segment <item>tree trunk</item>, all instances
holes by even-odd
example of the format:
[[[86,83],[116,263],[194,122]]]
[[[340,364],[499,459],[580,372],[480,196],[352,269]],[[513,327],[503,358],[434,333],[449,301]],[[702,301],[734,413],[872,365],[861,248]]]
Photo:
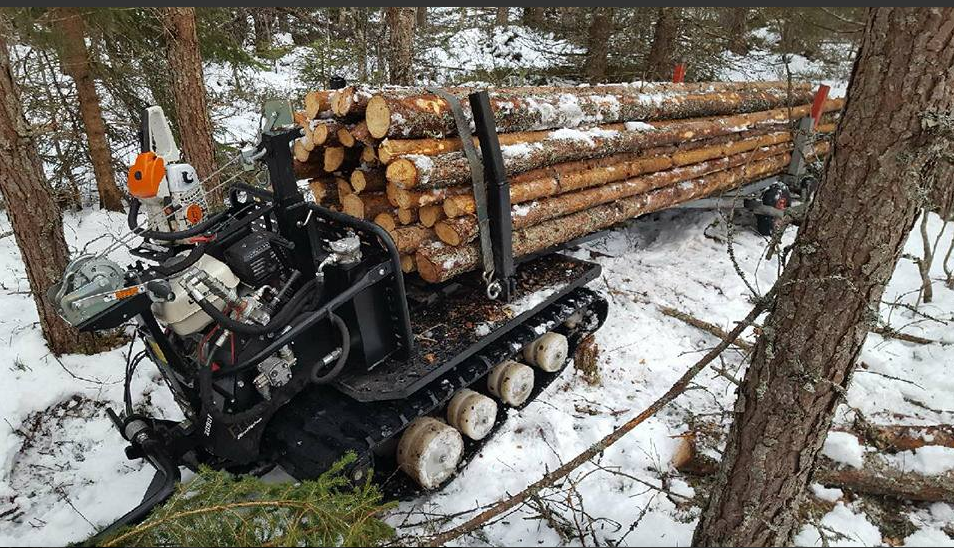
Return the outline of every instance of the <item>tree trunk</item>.
[[[101,207],[110,211],[123,212],[122,194],[117,185],[112,165],[110,148],[106,135],[106,128],[90,66],[89,54],[85,40],[85,23],[79,9],[74,7],[65,7],[52,10],[54,30],[59,34],[60,54],[63,71],[75,81],[80,110],[86,134]]]
[[[509,23],[509,7],[497,7],[495,14],[495,21],[494,23],[496,27],[506,27]]]
[[[62,320],[46,297],[47,290],[60,280],[69,259],[69,253],[65,241],[60,210],[56,203],[51,189],[45,180],[41,161],[35,147],[30,128],[22,112],[18,89],[13,79],[5,37],[0,32],[0,174],[0,189],[25,269],[33,298],[37,308],[41,328],[51,352],[58,354],[95,351],[95,336],[79,333]]]
[[[584,73],[589,83],[599,83],[607,80],[607,70],[609,43],[614,31],[613,24],[613,17],[616,9],[612,7],[598,7],[593,10],[593,14],[588,31],[586,56],[584,64]]]
[[[857,56],[843,114],[822,185],[798,233],[790,261],[777,285],[778,292],[741,386],[723,460],[723,466],[693,538],[694,546],[789,546],[799,528],[798,513],[837,406],[847,391],[855,363],[918,211],[923,180],[930,177],[942,144],[922,123],[924,113],[949,112],[954,104],[954,8],[876,8],[869,10],[865,34]]]
[[[522,24],[529,27],[538,27],[542,25],[544,18],[545,7],[524,7],[522,15]]]
[[[416,8],[416,16],[415,23],[418,30],[421,31],[425,30],[427,23],[427,6],[420,6]]]
[[[679,12],[679,7],[659,7],[654,31],[653,40],[647,60],[646,73],[646,79],[653,81],[666,81],[671,79],[674,62],[674,56],[678,38]]]
[[[749,8],[745,7],[732,7],[723,9],[727,10],[723,13],[724,20],[723,27],[727,40],[727,49],[732,52],[738,55],[744,55],[748,53],[748,47],[746,37],[747,27],[746,25]]]
[[[389,83],[396,85],[411,85],[414,80],[413,69],[413,50],[414,28],[416,16],[414,7],[387,7],[386,12],[386,24],[388,31],[388,57]]]
[[[207,192],[218,186],[219,178],[210,176],[216,171],[212,125],[209,115],[203,69],[196,28],[195,10],[191,7],[166,7],[167,56],[170,67],[172,84],[179,125],[179,132],[186,158],[196,170]],[[208,195],[210,204],[219,203],[223,194],[220,188]]]
[[[275,20],[275,14],[273,8],[263,7],[252,7],[247,8],[250,12],[253,20],[254,32],[254,39],[255,51],[260,54],[267,52],[272,46],[273,29]]]

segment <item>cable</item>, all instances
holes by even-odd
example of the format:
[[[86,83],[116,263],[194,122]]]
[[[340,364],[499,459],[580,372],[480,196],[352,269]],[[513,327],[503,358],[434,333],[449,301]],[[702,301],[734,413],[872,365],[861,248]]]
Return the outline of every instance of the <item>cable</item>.
[[[341,341],[341,350],[334,366],[329,372],[324,375],[319,375],[319,372],[323,365],[322,361],[317,362],[313,368],[311,374],[312,381],[317,384],[327,384],[334,380],[340,373],[344,367],[348,359],[350,352],[350,332],[345,322],[337,315],[333,312],[329,311],[328,315],[333,324],[338,328]]]

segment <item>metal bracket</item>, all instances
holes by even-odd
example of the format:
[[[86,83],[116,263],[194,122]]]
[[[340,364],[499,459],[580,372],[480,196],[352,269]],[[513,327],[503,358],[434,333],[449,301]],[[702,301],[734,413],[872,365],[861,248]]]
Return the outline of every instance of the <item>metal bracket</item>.
[[[486,285],[486,293],[489,299],[498,299],[503,292],[503,288],[496,281],[496,272],[494,248],[491,239],[490,219],[488,209],[488,191],[485,179],[485,165],[478,153],[473,143],[473,135],[471,131],[471,122],[465,114],[458,98],[442,89],[434,87],[426,87],[427,91],[445,100],[450,107],[464,154],[470,166],[473,194],[474,195],[483,270],[483,278]]]

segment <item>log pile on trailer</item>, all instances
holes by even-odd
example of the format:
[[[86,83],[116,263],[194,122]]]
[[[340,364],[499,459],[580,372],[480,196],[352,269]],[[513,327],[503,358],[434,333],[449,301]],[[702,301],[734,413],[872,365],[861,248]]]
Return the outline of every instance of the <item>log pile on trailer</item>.
[[[824,157],[842,100],[827,100],[812,107],[814,93],[810,85],[782,82],[714,83],[684,84],[652,83],[570,87],[491,88],[489,97],[510,189],[514,257],[542,251],[644,214],[724,192],[784,172],[790,161],[798,119],[816,114],[814,155]],[[305,99],[305,111],[299,115],[305,133],[294,145],[296,175],[309,179],[315,202],[379,224],[389,232],[402,256],[402,268],[430,282],[441,282],[480,267],[479,227],[470,169],[451,104],[455,97],[469,117],[468,96],[472,88],[444,88],[441,93],[419,88],[387,88],[376,90],[353,86],[338,90],[310,92]]]

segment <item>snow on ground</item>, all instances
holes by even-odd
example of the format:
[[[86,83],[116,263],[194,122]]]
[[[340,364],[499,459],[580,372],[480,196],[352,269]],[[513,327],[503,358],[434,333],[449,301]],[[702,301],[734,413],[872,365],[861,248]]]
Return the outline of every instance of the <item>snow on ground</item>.
[[[706,350],[717,343],[714,338],[660,313],[657,306],[670,305],[728,329],[749,311],[748,290],[734,270],[726,252],[725,231],[711,212],[666,213],[636,221],[628,230],[619,230],[577,254],[603,264],[603,277],[592,285],[611,300],[609,319],[597,335],[603,386],[592,387],[570,369],[535,402],[512,416],[502,430],[445,490],[401,504],[390,521],[397,526],[432,517],[427,525],[399,530],[404,534],[446,528],[474,514],[468,512],[516,492],[580,452],[654,401]],[[639,479],[585,466],[572,475],[579,496],[573,512],[557,503],[551,505],[575,527],[573,516],[583,521],[582,510],[595,522],[593,542],[632,545],[688,545],[700,509],[682,504],[683,499],[646,488],[642,482],[660,486],[677,445],[672,437],[686,431],[686,415],[719,417],[721,412],[732,407],[734,386],[710,370],[698,378],[699,389],[688,392],[603,454],[598,465]],[[952,346],[917,346],[871,335],[860,358],[870,366],[856,375],[848,403],[881,423],[897,422],[897,412],[927,423],[951,422],[954,397],[945,367],[954,357]],[[515,545],[552,544],[562,540],[557,530],[534,510],[523,509],[484,529],[480,536],[463,537],[459,544]],[[819,524],[831,545],[880,545],[882,536],[863,511],[847,503],[839,503]],[[743,228],[733,238],[734,253],[750,283],[764,293],[776,277],[777,263],[760,259],[765,240]],[[935,516],[923,520],[916,541],[947,539],[940,527],[954,523],[954,513],[949,505],[938,504]],[[890,301],[920,285],[916,268],[909,262],[900,263],[885,299]],[[834,434],[825,453],[854,465],[865,449]],[[922,309],[949,318],[954,293],[936,283],[936,303]],[[909,332],[936,339],[951,339],[947,326],[925,322],[907,327]],[[822,545],[816,527],[807,525],[798,538],[801,544]],[[815,491],[821,499],[838,500],[844,493],[818,486]],[[692,489],[675,479],[667,487],[678,495],[692,495]],[[934,454],[922,460],[907,459],[909,470],[933,461]],[[912,320],[893,310],[894,327]],[[466,514],[447,524],[433,516]],[[727,353],[727,369],[736,369],[739,359]],[[909,241],[907,251],[918,254],[920,240]],[[936,234],[942,224],[932,216],[930,229]],[[948,228],[945,238],[954,237],[954,229]],[[848,417],[847,405],[839,416]],[[925,405],[904,402],[904,397]],[[943,275],[938,265],[933,275]]]
[[[661,395],[715,340],[710,336],[660,313],[657,306],[672,306],[727,328],[747,313],[749,292],[728,258],[725,226],[715,212],[666,212],[640,219],[575,253],[602,264],[603,276],[590,285],[608,297],[611,307],[606,325],[598,332],[602,386],[590,386],[570,367],[537,401],[511,416],[499,433],[443,491],[402,503],[388,519],[395,525],[420,521],[423,515],[444,515],[470,511],[520,489],[579,453]],[[0,385],[7,387],[0,411],[0,543],[18,545],[60,544],[82,539],[135,504],[152,475],[147,466],[124,460],[121,437],[111,428],[103,407],[120,405],[124,348],[91,357],[65,356],[61,364],[48,354],[35,324],[36,315],[12,238],[0,239],[0,343],[7,347],[0,373]],[[733,384],[709,370],[697,379],[698,385],[603,454],[597,465],[586,465],[571,476],[580,498],[573,501],[575,512],[554,506],[571,523],[585,509],[600,543],[688,545],[700,509],[685,502],[695,491],[677,477],[668,477],[670,461],[690,413],[717,421],[734,400]],[[899,413],[925,424],[954,421],[954,384],[944,366],[954,360],[954,345],[914,345],[871,335],[860,358],[869,366],[857,373],[847,402],[878,422],[895,422]],[[838,491],[816,487],[819,498],[840,501],[816,525],[806,525],[798,539],[807,544],[820,544],[818,525],[832,544],[867,545],[881,541],[873,520]],[[486,528],[480,537],[464,537],[460,544],[530,545],[562,543],[560,530],[525,508]],[[777,276],[777,263],[761,258],[765,240],[740,224],[732,237],[733,250],[749,283],[764,293]],[[112,234],[122,234],[123,219],[118,215],[90,212],[67,216],[67,235],[74,248],[94,239],[93,248],[105,248]],[[942,528],[954,524],[954,508],[937,504],[914,511],[909,519],[919,527],[908,543],[949,541]],[[134,389],[168,416],[178,416],[168,392],[158,384],[153,367],[141,367]],[[883,316],[912,334],[949,341],[947,326],[914,320],[909,311],[884,309]],[[920,449],[914,454],[893,456],[910,469],[932,474],[949,467],[951,452]],[[908,303],[919,279],[916,268],[908,260],[899,264],[885,301],[903,297]],[[949,317],[954,305],[954,292],[936,283],[936,302],[920,309],[935,316]],[[825,452],[850,462],[863,450],[834,435]],[[450,526],[442,521],[398,531],[403,534]],[[736,369],[740,358],[727,351],[726,369]],[[917,254],[921,242],[916,238],[908,243],[908,251]],[[664,476],[668,494],[644,486],[662,484]],[[838,416],[847,421],[852,413],[844,405]],[[931,217],[931,231],[940,230],[939,219]]]

